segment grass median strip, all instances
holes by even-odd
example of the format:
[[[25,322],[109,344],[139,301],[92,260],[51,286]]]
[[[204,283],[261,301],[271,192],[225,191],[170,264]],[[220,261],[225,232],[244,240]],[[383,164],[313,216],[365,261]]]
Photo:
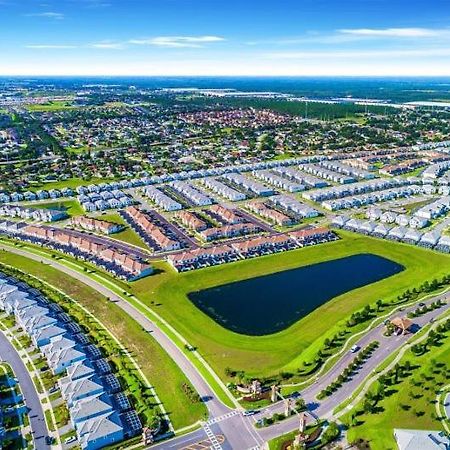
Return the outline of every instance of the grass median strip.
[[[182,385],[189,382],[170,358],[153,338],[140,327],[138,323],[124,312],[116,305],[110,302],[101,294],[83,283],[68,276],[61,277],[61,273],[57,270],[44,264],[30,264],[30,260],[23,256],[2,252],[0,252],[0,261],[29,273],[46,282],[75,299],[89,311],[101,320],[108,328],[134,356],[142,370],[154,386],[169,415],[175,429],[183,427],[204,417],[206,410],[202,403],[194,403],[183,394]]]

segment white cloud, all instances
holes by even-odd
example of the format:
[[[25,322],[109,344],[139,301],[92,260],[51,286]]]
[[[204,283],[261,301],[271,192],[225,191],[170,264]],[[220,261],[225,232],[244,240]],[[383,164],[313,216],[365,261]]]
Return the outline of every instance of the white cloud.
[[[88,46],[91,48],[102,49],[106,49],[119,50],[124,48],[124,47],[123,43],[106,41],[102,41],[100,42],[93,43]]]
[[[450,29],[440,29],[418,28],[388,28],[382,29],[361,28],[357,29],[343,29],[337,30],[341,33],[355,36],[368,37],[390,37],[399,38],[403,37],[408,38],[437,37],[445,35],[450,36]]]
[[[28,44],[30,45],[25,45],[25,48],[34,49],[73,49],[78,47],[74,45],[52,44]]]
[[[450,48],[425,48],[419,49],[406,50],[402,49],[398,50],[375,50],[335,51],[310,51],[288,52],[276,52],[265,55],[267,57],[273,59],[325,59],[329,58],[336,59],[369,58],[367,59],[378,58],[396,58],[419,57],[433,57],[450,56]]]
[[[41,17],[53,19],[57,20],[61,20],[64,18],[64,14],[57,12],[44,12],[40,13],[33,13],[27,14],[27,16],[32,17]]]
[[[163,47],[176,48],[199,48],[208,43],[224,41],[225,40],[223,37],[215,36],[161,36],[157,37],[142,39],[133,39],[129,41],[130,44],[139,45],[147,45]]]

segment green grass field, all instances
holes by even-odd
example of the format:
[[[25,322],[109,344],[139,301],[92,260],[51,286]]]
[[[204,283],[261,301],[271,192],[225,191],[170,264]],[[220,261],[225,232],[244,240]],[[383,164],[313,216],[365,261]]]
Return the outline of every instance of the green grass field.
[[[82,185],[97,184],[114,181],[114,178],[92,178],[88,179],[78,178],[70,178],[70,179],[58,181],[44,182],[37,184],[32,184],[28,189],[33,192],[43,189],[47,190],[52,189],[61,189],[66,187],[69,188],[74,189]]]
[[[114,234],[110,235],[110,238],[115,239],[137,246],[146,250],[149,250],[149,248],[136,232],[132,229],[129,226],[123,218],[117,213],[108,213],[95,216],[96,218],[110,222],[121,224],[125,226],[124,230]]]
[[[339,328],[339,322],[344,320],[354,311],[379,299],[392,299],[404,291],[448,272],[450,265],[450,256],[401,244],[374,239],[349,233],[341,233],[342,240],[335,242],[222,266],[218,266],[192,272],[178,274],[165,263],[156,264],[159,273],[131,284],[132,290],[138,298],[145,302],[173,325],[192,345],[196,346],[221,377],[225,378],[224,373],[226,367],[247,372],[250,376],[265,376],[284,371],[296,371],[305,358],[313,357],[325,338],[333,335]],[[186,296],[189,292],[253,277],[351,255],[359,253],[371,253],[386,257],[403,265],[407,269],[394,276],[336,297],[320,307],[287,329],[273,335],[261,336],[245,336],[226,330],[194,306]]]
[[[25,106],[26,109],[31,112],[47,112],[65,110],[69,110],[77,107],[73,105],[67,101],[51,101],[43,104],[30,104]]]
[[[69,216],[83,215],[84,211],[76,200],[66,200],[60,201],[56,200],[51,202],[39,203],[33,203],[33,207],[43,209],[50,209],[61,210],[66,211]]]
[[[207,411],[202,403],[191,403],[187,396],[182,389],[182,383],[189,383],[184,375],[172,360],[152,337],[147,333],[129,316],[113,303],[109,302],[105,297],[81,282],[67,275],[62,276],[60,272],[44,264],[39,264],[24,257],[0,251],[0,262],[13,266],[51,284],[67,294],[84,306],[101,321],[105,324],[109,331],[114,334],[135,358],[144,373],[155,387],[157,393],[170,415],[174,428],[180,428],[191,424],[202,418]]]
[[[408,351],[401,361],[409,360],[415,368],[410,376],[402,380],[399,384],[392,386],[392,393],[379,402],[380,411],[374,414],[364,414],[358,417],[358,425],[350,428],[348,432],[348,442],[353,442],[358,439],[363,439],[369,442],[372,450],[393,450],[398,449],[392,432],[396,428],[437,430],[442,429],[442,425],[435,417],[435,407],[436,391],[440,385],[448,383],[445,369],[437,367],[436,363],[448,363],[450,359],[450,342],[448,338],[445,343],[418,357]],[[414,386],[413,380],[421,382],[421,386]],[[357,406],[361,409],[361,405]]]

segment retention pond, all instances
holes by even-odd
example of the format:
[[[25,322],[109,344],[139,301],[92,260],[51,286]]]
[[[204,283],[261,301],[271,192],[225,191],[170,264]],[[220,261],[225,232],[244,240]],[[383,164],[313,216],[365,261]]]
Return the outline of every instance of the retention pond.
[[[280,331],[288,327],[334,297],[393,275],[405,270],[403,266],[385,258],[371,254],[359,254],[342,258],[228,284],[190,293],[189,298],[197,307],[222,326],[237,333],[249,335],[265,335]]]

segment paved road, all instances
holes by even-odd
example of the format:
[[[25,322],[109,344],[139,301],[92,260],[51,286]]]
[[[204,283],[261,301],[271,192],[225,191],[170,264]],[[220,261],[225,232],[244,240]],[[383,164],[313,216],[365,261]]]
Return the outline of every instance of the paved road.
[[[18,381],[23,394],[24,401],[28,409],[30,424],[34,439],[34,448],[37,450],[45,450],[51,448],[45,442],[45,437],[49,435],[44,416],[39,398],[27,369],[21,358],[12,344],[8,340],[4,334],[0,331],[0,359],[5,361],[11,366]]]
[[[320,401],[316,400],[316,395],[333,381],[350,363],[357,354],[345,352],[335,365],[312,385],[300,391],[308,406],[309,410],[313,416],[328,418],[332,417],[333,410],[353,393],[368,375],[370,375],[381,362],[407,342],[413,335],[411,334],[387,337],[383,336],[384,326],[380,324],[361,337],[357,343],[362,348],[376,340],[380,342],[380,346],[349,381],[331,396]],[[254,416],[244,417],[240,414],[230,415],[218,419],[219,430],[224,436],[233,449],[248,449],[261,446],[265,442],[280,435],[294,430],[298,424],[298,420],[295,416],[278,424],[262,429],[254,428],[254,422],[264,417],[272,416],[275,412],[283,413],[285,407],[281,401],[268,407],[264,408]],[[195,448],[194,444],[202,440],[206,434],[202,429],[168,442],[154,446],[154,448],[163,449],[167,448],[181,450]],[[414,323],[422,327],[442,314],[450,308],[450,303],[440,308],[415,319]],[[405,315],[417,307],[416,306],[405,308],[402,312],[391,314],[391,318],[401,315]],[[450,299],[450,294],[444,294],[423,302],[428,304],[438,299]]]
[[[80,281],[109,298],[134,319],[146,330],[151,333],[152,337],[160,344],[183,372],[192,384],[207,406],[210,417],[220,416],[230,411],[216,396],[214,392],[199,373],[195,367],[185,355],[159,327],[141,312],[117,295],[103,284],[94,280],[88,276],[64,265],[55,260],[41,256],[19,248],[14,248],[0,244],[0,247],[12,253],[15,253],[36,261],[42,261],[60,271]]]
[[[255,429],[254,422],[264,416],[270,416],[275,412],[282,412],[284,408],[283,403],[279,402],[268,407],[255,416],[243,417],[241,413],[229,409],[219,401],[193,365],[164,332],[158,329],[156,325],[139,311],[116,295],[106,287],[83,274],[69,268],[53,260],[38,256],[23,249],[6,247],[0,244],[0,248],[19,254],[38,261],[42,260],[59,270],[83,282],[104,295],[109,297],[147,330],[151,330],[153,336],[169,354],[189,379],[204,400],[209,412],[209,419],[201,429],[154,446],[151,448],[165,449],[194,450],[197,443],[204,442],[196,448],[205,448],[204,441],[214,436],[224,436],[223,443],[209,446],[215,448],[245,450],[259,447],[266,441],[297,428],[297,418],[293,417],[278,424],[262,429]],[[363,347],[376,340],[380,342],[380,346],[349,381],[331,396],[320,401],[316,400],[316,395],[333,381],[352,360],[357,355],[346,352],[328,372],[318,378],[317,382],[301,391],[301,395],[305,400],[312,415],[331,418],[334,408],[348,398],[368,375],[385,359],[408,341],[412,334],[387,337],[383,336],[384,326],[380,325],[370,330],[357,341],[358,346]],[[447,302],[445,306],[414,319],[415,324],[422,327],[448,310],[450,306]],[[418,306],[411,306],[400,312],[393,313],[390,317],[403,316]],[[440,298],[448,301],[450,294],[445,294],[429,299],[423,303],[430,303]]]
[[[447,419],[450,420],[450,393],[447,393],[447,394],[444,401],[444,407]]]

